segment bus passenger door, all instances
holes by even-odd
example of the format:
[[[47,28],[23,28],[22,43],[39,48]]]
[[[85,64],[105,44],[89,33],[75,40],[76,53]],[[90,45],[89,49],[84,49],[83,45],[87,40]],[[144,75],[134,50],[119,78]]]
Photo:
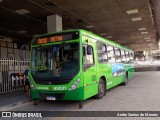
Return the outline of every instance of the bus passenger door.
[[[97,90],[96,77],[96,73],[97,75],[96,70],[95,59],[94,54],[94,50],[92,45],[84,44],[83,47],[83,68],[84,84],[84,97],[85,99],[90,97],[96,94],[97,94]]]

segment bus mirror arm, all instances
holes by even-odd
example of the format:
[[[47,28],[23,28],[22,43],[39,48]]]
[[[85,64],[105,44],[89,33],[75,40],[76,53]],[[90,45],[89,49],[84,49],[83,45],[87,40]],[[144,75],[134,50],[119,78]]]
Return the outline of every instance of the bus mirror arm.
[[[88,39],[85,40],[85,41],[87,44],[88,46]]]

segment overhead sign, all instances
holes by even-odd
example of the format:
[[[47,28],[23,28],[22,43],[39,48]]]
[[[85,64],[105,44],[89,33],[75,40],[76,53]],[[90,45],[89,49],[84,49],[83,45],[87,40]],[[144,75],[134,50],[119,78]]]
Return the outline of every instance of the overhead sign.
[[[38,38],[33,41],[33,44],[44,44],[48,43],[59,42],[67,40],[73,40],[78,39],[79,35],[78,32],[69,32],[67,33],[55,34],[47,36],[46,34],[43,38],[43,36]]]

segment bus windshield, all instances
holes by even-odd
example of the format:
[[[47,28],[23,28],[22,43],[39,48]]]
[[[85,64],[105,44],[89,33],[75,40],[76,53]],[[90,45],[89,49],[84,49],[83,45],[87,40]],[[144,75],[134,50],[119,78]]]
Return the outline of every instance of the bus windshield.
[[[36,78],[40,80],[50,80],[67,79],[71,79],[78,73],[79,69],[79,43],[77,42],[73,42],[75,43],[68,43],[56,44],[48,46],[40,46],[32,48],[32,62],[31,72],[34,78],[36,79]]]

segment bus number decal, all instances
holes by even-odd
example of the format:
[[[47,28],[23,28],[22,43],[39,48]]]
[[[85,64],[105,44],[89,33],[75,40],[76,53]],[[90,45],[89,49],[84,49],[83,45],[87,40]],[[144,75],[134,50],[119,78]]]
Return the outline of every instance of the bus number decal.
[[[66,86],[60,86],[58,87],[54,87],[54,90],[66,90]]]

